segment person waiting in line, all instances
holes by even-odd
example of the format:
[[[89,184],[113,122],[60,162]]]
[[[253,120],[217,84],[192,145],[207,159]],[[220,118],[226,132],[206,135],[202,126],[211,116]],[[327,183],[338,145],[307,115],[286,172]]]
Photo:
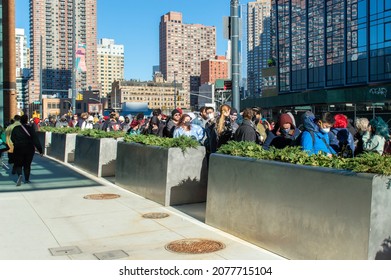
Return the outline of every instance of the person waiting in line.
[[[41,156],[43,155],[43,150],[39,140],[33,128],[27,125],[28,119],[28,115],[23,115],[20,120],[21,124],[20,126],[17,126],[12,130],[11,139],[14,145],[14,151],[15,169],[18,176],[17,182],[16,186],[20,186],[22,181],[22,168],[24,174],[25,182],[26,184],[30,183],[30,179],[31,163],[35,152],[35,148],[38,150]]]
[[[259,107],[254,107],[252,108],[253,112],[253,118],[252,120],[254,124],[256,127],[258,134],[259,132],[260,138],[259,136],[260,143],[264,143],[266,140],[268,131],[270,131],[269,125],[264,117],[263,119],[262,116],[262,109]]]
[[[164,127],[165,126],[163,122],[162,121],[162,114],[161,109],[154,109],[152,113],[152,116],[150,120],[149,121],[147,129],[147,134],[151,134],[156,136],[163,137]]]
[[[112,112],[111,114],[110,112],[109,120],[103,124],[102,129],[103,130],[108,132],[111,131],[119,131],[120,129],[120,125],[118,121],[118,117],[119,117],[117,113],[116,112]]]
[[[228,105],[222,105],[219,110],[220,114],[220,115],[216,122],[216,124],[217,146],[216,144],[217,149],[221,146],[227,143],[228,141],[233,139],[233,131],[230,118],[231,107]]]
[[[301,143],[302,149],[310,155],[321,153],[323,153],[330,157],[331,157],[337,153],[334,150],[330,145],[328,134],[330,130],[334,123],[334,118],[332,114],[328,112],[322,114],[321,118],[316,119],[312,112],[308,111],[303,114],[303,122],[304,130],[301,137]]]
[[[6,138],[6,142],[9,148],[8,153],[8,163],[13,165],[11,173],[16,175],[16,171],[14,163],[15,162],[14,157],[14,146],[11,137],[12,132],[14,128],[21,125],[20,120],[21,120],[21,116],[19,115],[15,115],[12,121],[12,124],[7,127],[5,131]]]
[[[166,137],[173,138],[174,131],[181,117],[181,114],[179,110],[175,109],[171,112],[171,117],[166,123],[163,134]]]
[[[127,132],[130,128],[131,120],[129,115],[128,115],[124,117],[124,121],[121,127],[121,130],[125,132]]]
[[[285,113],[280,115],[278,120],[277,125],[275,125],[274,129],[268,132],[266,140],[263,144],[263,149],[268,150],[271,146],[280,149],[293,145],[298,138],[301,132],[297,127],[296,129],[295,123],[290,114]]]
[[[238,113],[236,109],[235,108],[231,108],[230,115],[230,119],[232,130],[232,134],[234,135],[239,126],[238,122],[237,124],[238,117]]]
[[[386,142],[390,139],[388,126],[381,117],[376,117],[370,121],[367,131],[364,133],[362,138],[363,142],[363,150],[369,152],[376,152],[382,155],[384,150],[384,146]]]
[[[367,130],[369,125],[369,121],[367,118],[363,117],[364,118],[357,118],[355,122],[356,134],[354,135],[355,147],[354,156],[356,156],[364,152],[363,144],[363,140],[362,138],[364,134]]]
[[[69,126],[69,122],[67,121],[67,117],[66,115],[62,115],[58,121],[56,123],[55,127],[58,128],[68,127]]]
[[[252,120],[253,120],[254,113],[252,109],[250,108],[245,108],[243,112],[243,120],[236,131],[234,138],[235,141],[246,141],[253,142],[259,144],[260,144],[260,136],[257,130],[255,125]]]
[[[79,119],[77,114],[74,114],[72,117],[71,121],[69,121],[68,126],[71,127],[80,127]]]
[[[174,131],[174,133],[173,137],[176,138],[181,136],[185,136],[193,138],[199,142],[203,141],[204,135],[204,129],[200,126],[195,124],[191,124],[191,117],[187,114],[182,114],[182,115]]]
[[[353,157],[355,148],[353,136],[347,128],[348,124],[348,119],[346,115],[341,114],[337,114],[334,116],[335,122],[333,126],[328,134],[330,141],[330,146],[336,151],[339,156],[347,158],[348,157]]]
[[[214,108],[212,107],[204,106],[199,109],[200,116],[198,120],[200,121],[201,125],[202,128],[205,129],[214,124],[215,122]]]

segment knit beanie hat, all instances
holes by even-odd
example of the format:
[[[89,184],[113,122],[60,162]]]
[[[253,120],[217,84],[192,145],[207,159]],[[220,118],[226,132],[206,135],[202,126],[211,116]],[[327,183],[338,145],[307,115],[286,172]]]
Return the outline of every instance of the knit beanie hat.
[[[171,113],[172,118],[175,114],[178,114],[176,113],[182,114],[178,109],[174,109]]]
[[[278,120],[279,127],[282,127],[284,124],[289,123],[292,125],[293,125],[293,123],[292,119],[289,114],[283,113],[285,114],[281,114],[279,118],[279,122]]]

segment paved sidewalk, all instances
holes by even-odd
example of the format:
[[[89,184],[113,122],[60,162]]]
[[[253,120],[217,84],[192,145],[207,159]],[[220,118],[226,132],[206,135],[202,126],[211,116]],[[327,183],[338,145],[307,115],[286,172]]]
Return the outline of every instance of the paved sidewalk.
[[[283,258],[207,225],[203,223],[205,204],[197,204],[174,207],[165,207],[123,189],[107,180],[95,177],[72,166],[46,157],[41,158],[36,154],[32,166],[31,184],[26,184],[16,187],[17,175],[10,175],[10,171],[0,166],[0,260],[86,260],[109,259],[156,260],[246,260],[277,260]],[[165,247],[170,242],[180,240],[186,238],[202,238],[222,242],[226,248],[213,253],[197,254],[181,254],[168,251]],[[120,197],[114,199],[98,200],[85,199],[84,196],[93,194],[118,194]],[[167,213],[169,217],[161,219],[146,219],[141,215],[152,212]]]

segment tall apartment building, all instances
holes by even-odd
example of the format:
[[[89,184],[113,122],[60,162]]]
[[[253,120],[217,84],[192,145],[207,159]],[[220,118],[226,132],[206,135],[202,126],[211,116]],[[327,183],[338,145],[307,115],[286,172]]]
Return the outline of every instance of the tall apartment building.
[[[169,82],[175,81],[182,84],[185,90],[197,92],[200,84],[201,66],[201,61],[209,59],[216,56],[216,28],[213,26],[206,26],[199,24],[184,24],[182,20],[182,14],[178,12],[169,12],[161,17],[159,32],[160,62],[160,69],[165,80]]]
[[[205,84],[206,83],[215,83],[216,79],[228,79],[229,77],[228,61],[225,56],[215,56],[215,57],[201,62],[201,85]]]
[[[27,38],[25,34],[25,30],[24,29],[16,28],[15,34],[16,36],[16,76],[20,78],[23,74],[24,69],[29,68],[28,61],[28,53],[27,42]]]
[[[72,82],[73,56],[75,42],[73,42],[73,30],[75,29],[77,44],[85,44],[86,49],[85,58],[86,72],[77,72],[76,77],[76,88],[79,90],[85,90],[90,87],[94,89],[98,87],[97,50],[97,42],[96,38],[97,26],[96,20],[97,14],[96,0],[59,0],[55,1],[37,0],[30,0],[30,41],[32,78],[29,84],[29,99],[30,103],[39,99],[40,79],[42,79],[42,87],[44,90],[62,91],[66,91],[71,88]],[[40,61],[42,61],[42,77],[40,69]],[[72,23],[75,14],[75,24]],[[72,8],[75,3],[75,9]]]
[[[27,112],[28,104],[27,96],[28,98],[27,85],[28,79],[30,75],[29,63],[28,54],[29,54],[27,46],[27,38],[25,34],[25,29],[16,28],[15,32],[16,38],[15,37],[16,43],[15,47],[16,57],[16,67],[17,101],[17,106],[18,110]]]
[[[124,80],[124,45],[117,45],[113,39],[104,38],[99,40],[98,47],[98,81],[101,87],[101,93],[104,97],[108,95],[111,91],[112,87],[112,83],[117,80]]]
[[[255,2],[250,2],[249,1],[247,11],[247,75],[248,91],[251,96],[258,97],[262,95],[262,69],[268,66],[267,61],[270,56],[270,40],[271,30],[270,26],[271,4],[271,0],[258,0]]]

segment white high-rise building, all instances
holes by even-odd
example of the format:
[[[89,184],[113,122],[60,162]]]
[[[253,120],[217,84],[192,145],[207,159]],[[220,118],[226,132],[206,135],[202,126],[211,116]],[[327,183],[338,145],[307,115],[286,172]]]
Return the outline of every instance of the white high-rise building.
[[[112,39],[102,38],[99,42],[97,47],[98,55],[98,82],[100,83],[102,96],[107,96],[112,90],[112,82],[120,80],[124,80],[124,45],[115,44],[115,41]]]
[[[255,2],[249,2],[247,12],[247,77],[248,91],[250,95],[257,97],[262,96],[262,68],[268,67],[267,60],[269,59],[271,46],[271,30],[270,26],[271,4],[271,0],[258,0]]]
[[[15,29],[16,43],[16,77],[20,77],[23,76],[23,69],[29,68],[28,61],[27,39],[24,29],[17,28]]]
[[[17,101],[17,107],[18,111],[23,111],[28,104],[27,99],[28,95],[27,88],[27,83],[30,75],[29,62],[28,56],[29,54],[27,46],[27,38],[25,34],[25,29],[15,28],[15,44],[16,66],[16,79]]]

